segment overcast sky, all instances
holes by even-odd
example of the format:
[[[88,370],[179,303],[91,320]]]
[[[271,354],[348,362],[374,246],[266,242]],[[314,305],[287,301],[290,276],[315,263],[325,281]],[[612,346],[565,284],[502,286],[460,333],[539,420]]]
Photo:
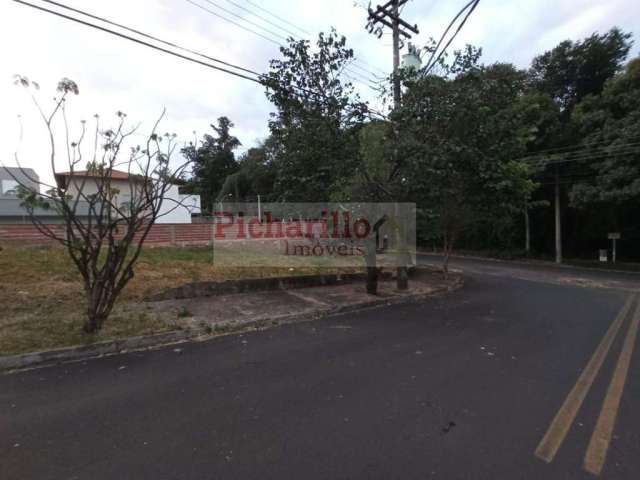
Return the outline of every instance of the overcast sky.
[[[22,165],[34,168],[45,179],[50,178],[45,136],[35,110],[23,91],[12,85],[12,75],[19,73],[39,82],[41,102],[48,106],[59,78],[68,77],[78,82],[81,94],[68,105],[71,122],[99,113],[104,122],[118,110],[127,112],[129,119],[142,122],[140,131],[146,134],[164,107],[168,110],[160,131],[176,132],[183,142],[210,131],[209,125],[219,116],[228,116],[235,124],[235,133],[247,149],[267,135],[267,119],[272,108],[259,85],[191,63],[33,9],[8,0],[0,2],[0,34],[2,41],[2,58],[0,64],[0,127],[3,135],[0,144],[0,161],[13,166],[13,154],[19,139],[17,115],[23,116],[24,136],[20,149]],[[526,68],[533,56],[551,48],[564,39],[579,39],[596,31],[603,32],[616,25],[627,31],[640,32],[640,3],[636,0],[482,0],[452,46],[457,49],[467,43],[483,47],[483,62],[507,61]],[[278,45],[215,16],[184,0],[57,0],[67,4],[218,58],[258,71],[267,71],[269,59],[279,56]],[[263,35],[283,42],[272,34],[289,34],[236,7],[242,6],[301,36],[306,34],[255,8],[257,4],[314,36],[332,26],[345,35],[360,61],[353,70],[365,74],[362,68],[378,74],[389,71],[391,66],[391,40],[388,34],[379,39],[366,32],[365,1],[341,0],[294,1],[290,0],[209,0],[215,4],[239,15],[241,19],[219,9],[207,0],[191,0],[252,30],[261,31],[242,19],[261,24],[272,32]],[[418,25],[421,33],[413,39],[420,47],[430,36],[437,37],[466,0],[410,0],[401,14],[407,21]],[[365,84],[355,84],[364,98],[371,98],[372,92]],[[42,5],[39,0],[25,0]]]

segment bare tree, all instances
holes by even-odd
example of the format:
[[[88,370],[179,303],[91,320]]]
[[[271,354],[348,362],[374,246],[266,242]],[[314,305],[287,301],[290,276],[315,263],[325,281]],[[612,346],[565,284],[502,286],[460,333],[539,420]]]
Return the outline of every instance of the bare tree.
[[[160,217],[182,206],[179,202],[165,198],[165,194],[184,174],[189,162],[185,162],[174,168],[170,167],[170,159],[175,147],[175,134],[159,136],[155,133],[164,111],[156,123],[144,146],[127,147],[127,143],[138,127],[127,128],[125,113],[117,112],[116,128],[103,130],[96,114],[94,127],[89,135],[85,121],[81,122],[80,134],[76,140],[71,140],[65,105],[68,97],[79,93],[77,85],[71,80],[65,78],[59,82],[57,89],[59,97],[54,99],[52,111],[46,114],[36,99],[31,89],[40,87],[23,76],[15,76],[15,83],[28,89],[48,131],[50,151],[50,168],[56,180],[55,185],[49,185],[30,177],[29,173],[21,167],[17,152],[15,158],[22,175],[37,185],[37,189],[14,176],[19,185],[19,194],[32,222],[41,233],[64,246],[82,278],[86,300],[86,315],[84,330],[89,333],[98,332],[108,317],[118,296],[134,275],[134,267],[153,224]],[[67,171],[60,175],[55,166],[59,162],[53,123],[58,117],[62,117],[64,147],[62,155],[66,157]],[[62,221],[62,229],[47,224],[39,214],[43,209],[56,211]],[[163,201],[173,201],[175,205],[161,213]],[[82,154],[87,142],[92,155],[88,158]],[[122,192],[122,180],[126,180],[128,192]]]

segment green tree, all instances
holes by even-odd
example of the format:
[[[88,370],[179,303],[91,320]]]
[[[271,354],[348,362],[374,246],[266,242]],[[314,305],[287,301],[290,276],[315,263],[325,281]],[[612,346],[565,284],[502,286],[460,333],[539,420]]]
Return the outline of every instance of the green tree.
[[[19,184],[19,195],[30,220],[40,233],[63,246],[81,278],[85,296],[77,298],[87,308],[83,328],[86,333],[97,333],[110,315],[119,296],[134,276],[135,268],[145,241],[157,219],[163,216],[163,204],[171,187],[181,179],[189,161],[175,168],[170,166],[172,154],[175,148],[175,134],[158,135],[156,131],[164,112],[155,125],[144,147],[137,146],[126,148],[137,128],[128,126],[125,113],[118,111],[115,127],[105,129],[97,114],[93,128],[81,120],[77,136],[72,139],[69,135],[71,127],[67,119],[66,105],[72,96],[80,94],[76,82],[64,77],[57,85],[57,96],[50,111],[46,112],[31,92],[31,96],[44,123],[49,151],[50,175],[57,178],[55,184],[51,185],[37,181],[24,183],[22,179],[31,177],[20,167],[24,177],[13,177]],[[54,210],[61,220],[62,229],[54,228],[48,217],[41,216],[45,210]],[[15,83],[21,87],[39,89],[38,84],[23,76],[15,75]],[[123,172],[128,172],[126,185],[121,184]],[[55,138],[64,138],[61,150]],[[56,172],[56,165],[68,173]],[[169,210],[180,207],[171,203]],[[56,124],[64,134],[60,137]]]
[[[393,135],[391,123],[387,121],[375,120],[358,127],[357,142],[358,140],[357,162],[351,174],[339,179],[334,187],[332,198],[335,201],[360,202],[372,202],[391,201],[393,186],[392,182],[393,168],[392,158],[393,144]]]
[[[193,175],[184,191],[200,195],[203,211],[208,214],[213,211],[213,204],[220,192],[226,178],[237,171],[239,167],[233,151],[241,145],[240,141],[230,133],[234,125],[228,118],[223,116],[218,118],[216,125],[211,125],[216,135],[205,134],[199,145],[193,143],[182,149],[182,154],[193,163]]]
[[[342,80],[341,73],[353,58],[353,51],[346,47],[346,40],[333,30],[327,35],[320,33],[314,49],[308,40],[290,41],[289,46],[280,48],[283,58],[270,61],[270,73],[263,78],[267,97],[276,107],[269,125],[275,148],[275,161],[277,173],[274,189],[275,197],[280,200],[295,201],[312,201],[327,200],[335,186],[345,177],[351,176],[357,162],[357,129],[352,128],[363,120],[367,110],[366,105],[360,101],[351,84]]]
[[[532,86],[539,92],[549,95],[559,110],[558,123],[556,128],[547,130],[547,135],[541,136],[535,147],[541,146],[548,154],[550,149],[566,150],[566,145],[573,146],[581,142],[581,136],[572,121],[572,115],[576,105],[589,95],[600,95],[607,80],[620,71],[632,44],[631,35],[613,27],[609,32],[602,34],[595,33],[581,41],[565,40],[554,48],[535,58],[529,71]],[[554,183],[553,197],[556,232],[555,246],[556,262],[562,262],[562,220],[566,195],[565,180],[579,177],[587,173],[583,165],[564,161],[568,155],[547,155],[543,153],[542,157],[547,156],[549,161],[547,168],[542,168],[539,179]],[[541,200],[545,200],[545,192],[541,192]]]
[[[579,207],[584,207],[596,204],[622,205],[627,202],[637,202],[640,198],[640,149],[638,145],[640,137],[640,58],[636,58],[627,65],[624,72],[607,82],[601,95],[586,96],[574,111],[574,123],[584,146],[579,155],[574,155],[577,161],[585,166],[591,173],[587,180],[580,181],[573,186],[570,193],[572,204]]]
[[[595,33],[581,41],[575,42],[568,40],[562,42],[557,46],[534,59],[530,71],[531,78],[535,86],[539,91],[549,94],[568,117],[576,104],[589,94],[598,94],[603,90],[605,82],[619,72],[628,54],[632,44],[631,34],[623,32],[615,27],[608,32],[602,35]]]
[[[528,165],[516,160],[536,136],[541,116],[536,114],[534,99],[526,96],[527,87],[526,74],[507,64],[484,66],[478,63],[480,51],[468,46],[464,52],[457,52],[451,65],[441,65],[442,75],[415,76],[406,80],[406,92],[397,117],[400,133],[400,155],[404,160],[401,176],[412,196],[418,200],[419,228],[423,240],[442,239],[445,256],[444,269],[446,273],[449,256],[456,242],[463,233],[484,224],[497,225],[522,211],[523,202],[530,194],[533,188]]]
[[[276,177],[276,172],[273,160],[273,142],[270,136],[262,145],[248,150],[238,161],[239,170],[227,177],[218,196],[218,200],[230,199],[235,202],[250,201],[256,201],[258,194],[263,201],[271,201],[273,197],[274,185]]]

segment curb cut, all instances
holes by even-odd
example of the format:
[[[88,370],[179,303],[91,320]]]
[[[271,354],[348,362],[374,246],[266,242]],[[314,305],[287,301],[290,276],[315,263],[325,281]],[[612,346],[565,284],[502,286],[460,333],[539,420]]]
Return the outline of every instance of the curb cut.
[[[410,304],[456,290],[464,286],[464,277],[458,276],[452,284],[437,288],[427,293],[416,293],[340,306],[298,313],[262,318],[253,321],[240,323],[222,322],[213,326],[165,332],[146,336],[138,336],[86,345],[66,347],[45,351],[41,351],[0,357],[0,375],[33,368],[52,366],[63,363],[74,362],[142,350],[146,350],[191,341],[203,341],[252,329],[264,329],[281,325],[315,320],[332,315],[351,313],[392,305]]]

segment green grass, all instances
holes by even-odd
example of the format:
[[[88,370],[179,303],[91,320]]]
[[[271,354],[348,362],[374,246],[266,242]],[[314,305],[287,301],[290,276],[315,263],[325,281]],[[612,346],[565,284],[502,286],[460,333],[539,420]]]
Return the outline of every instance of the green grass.
[[[0,250],[0,355],[6,355],[97,342],[130,336],[152,334],[179,328],[188,315],[177,312],[162,314],[147,308],[143,301],[149,295],[194,281],[268,277],[310,274],[327,271],[326,267],[302,265],[293,269],[286,267],[239,267],[213,264],[212,247],[165,247],[145,248],[135,268],[135,276],[122,293],[111,316],[98,334],[87,335],[82,330],[85,309],[84,294],[79,275],[64,249],[57,246],[42,247],[5,245]]]

